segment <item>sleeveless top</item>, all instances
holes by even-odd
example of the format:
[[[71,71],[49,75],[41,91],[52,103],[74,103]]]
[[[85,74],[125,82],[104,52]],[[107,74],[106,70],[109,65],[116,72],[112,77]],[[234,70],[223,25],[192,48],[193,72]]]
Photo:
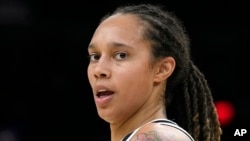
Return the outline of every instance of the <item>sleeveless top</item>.
[[[179,130],[185,134],[189,137],[191,141],[194,141],[193,137],[185,130],[176,123],[170,120],[166,119],[157,119],[153,120],[147,123],[147,124],[150,123],[157,123],[159,124],[173,127]],[[132,132],[125,136],[121,141],[130,141],[134,134],[135,136],[136,132],[143,126],[141,126],[139,127]]]

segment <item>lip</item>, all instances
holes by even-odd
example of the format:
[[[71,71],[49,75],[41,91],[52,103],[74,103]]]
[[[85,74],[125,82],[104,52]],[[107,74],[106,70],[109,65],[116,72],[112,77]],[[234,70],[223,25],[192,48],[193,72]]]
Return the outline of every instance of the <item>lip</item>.
[[[94,97],[96,105],[102,107],[107,106],[112,100],[114,96],[114,94],[115,92],[111,89],[107,87],[102,85],[99,85],[95,87],[94,90]],[[113,93],[109,95],[97,96],[97,94],[99,90],[104,90],[113,92]]]

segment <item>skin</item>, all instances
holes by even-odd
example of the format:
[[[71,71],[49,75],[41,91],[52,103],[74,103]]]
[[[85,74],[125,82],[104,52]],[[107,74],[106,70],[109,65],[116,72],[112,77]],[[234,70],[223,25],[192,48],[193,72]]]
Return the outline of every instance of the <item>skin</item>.
[[[131,140],[132,141],[190,141],[190,140],[184,133],[179,130],[175,128],[170,126],[166,126],[158,124],[148,124],[146,125],[145,125],[135,134]]]
[[[94,33],[89,45],[88,50],[90,57],[90,62],[88,68],[88,78],[93,91],[94,98],[98,114],[101,118],[110,123],[111,135],[111,141],[120,141],[124,136],[140,126],[154,119],[161,118],[167,118],[165,112],[164,101],[163,97],[168,77],[172,74],[175,66],[175,60],[171,57],[166,57],[156,61],[153,61],[151,45],[150,41],[143,38],[142,33],[143,29],[137,18],[133,15],[122,15],[118,14],[110,17],[100,24]],[[143,141],[142,136],[148,134],[157,134],[158,137],[167,136],[162,133],[162,128],[172,128],[160,125],[160,128],[156,128],[157,124],[149,124],[141,129],[134,137],[133,140],[138,141]],[[97,94],[99,90],[108,92],[100,98]]]

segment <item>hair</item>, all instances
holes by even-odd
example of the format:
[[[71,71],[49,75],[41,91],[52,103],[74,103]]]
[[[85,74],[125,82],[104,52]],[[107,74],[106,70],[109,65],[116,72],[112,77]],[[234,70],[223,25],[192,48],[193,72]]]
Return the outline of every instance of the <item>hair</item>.
[[[139,4],[137,5],[124,5],[117,8],[114,12],[104,16],[101,21],[115,14],[130,14],[135,15],[143,28],[143,37],[146,39],[151,41],[152,45],[152,52],[154,60],[169,56],[173,57],[176,62],[176,67],[172,75],[168,78],[166,88],[165,95],[166,113],[168,118],[173,120],[190,133],[196,141],[220,141],[220,137],[222,133],[218,119],[216,108],[214,104],[210,88],[204,75],[194,64],[190,56],[190,39],[181,21],[176,17],[174,13],[166,10],[164,6],[160,5],[146,4]]]

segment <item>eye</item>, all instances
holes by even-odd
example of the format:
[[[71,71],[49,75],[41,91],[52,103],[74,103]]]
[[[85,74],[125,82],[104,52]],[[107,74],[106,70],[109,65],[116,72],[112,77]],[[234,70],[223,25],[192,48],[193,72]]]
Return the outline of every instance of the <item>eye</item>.
[[[123,52],[118,52],[117,54],[116,52],[115,58],[118,60],[122,60],[126,58],[127,56],[127,54]]]
[[[96,54],[90,54],[89,57],[90,61],[94,62],[99,60],[100,59],[100,55]]]

